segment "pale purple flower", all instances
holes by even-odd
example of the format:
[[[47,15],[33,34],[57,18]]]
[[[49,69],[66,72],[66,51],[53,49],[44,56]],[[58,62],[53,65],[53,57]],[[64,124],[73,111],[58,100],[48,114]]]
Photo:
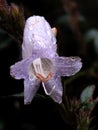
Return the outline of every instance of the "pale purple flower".
[[[78,72],[81,68],[82,66],[81,59],[78,57],[59,57],[59,56],[56,51],[57,49],[56,39],[51,28],[49,24],[45,19],[44,17],[38,16],[32,16],[26,20],[26,24],[25,25],[23,38],[22,51],[22,55],[23,59],[10,67],[10,72],[13,78],[14,77],[16,79],[24,79],[24,104],[30,103],[32,100],[35,94],[39,88],[41,82],[46,94],[51,96],[51,97],[55,102],[60,103],[62,102],[62,98],[63,90],[61,82],[61,76],[69,76],[73,75]]]

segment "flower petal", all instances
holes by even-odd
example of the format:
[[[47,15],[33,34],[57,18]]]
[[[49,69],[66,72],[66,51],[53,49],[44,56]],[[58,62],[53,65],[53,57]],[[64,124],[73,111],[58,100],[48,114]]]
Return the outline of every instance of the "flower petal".
[[[51,96],[51,97],[55,102],[60,103],[62,102],[62,98],[63,90],[60,77],[57,75],[56,75],[52,77],[52,79],[44,83],[45,84],[46,94]]]
[[[38,55],[33,54],[35,55],[32,56],[27,58],[20,61],[16,63],[10,67],[10,75],[16,79],[24,79],[28,77],[29,68],[33,61],[34,60],[35,60]]]
[[[42,51],[43,48],[45,52],[46,47],[49,50],[53,50],[52,52],[56,52],[57,47],[56,43],[56,39],[51,29],[51,27],[47,21],[46,21],[44,17],[39,16],[35,16],[35,15],[30,17],[26,20],[23,36],[22,50],[22,54],[23,58],[26,58],[32,55],[32,53],[36,50]],[[51,53],[49,54],[53,55]]]
[[[81,59],[78,57],[56,57],[55,60],[55,64],[57,69],[57,73],[62,76],[69,76],[73,75],[79,71],[81,69],[82,65]]]
[[[28,104],[31,103],[32,100],[35,94],[39,88],[40,84],[40,82],[35,76],[32,80],[31,82],[29,79],[25,79],[24,82],[24,104]]]
[[[16,63],[10,67],[10,72],[11,76],[15,78],[16,79],[25,79],[27,77],[29,64],[30,64],[30,59],[25,59],[21,61]]]

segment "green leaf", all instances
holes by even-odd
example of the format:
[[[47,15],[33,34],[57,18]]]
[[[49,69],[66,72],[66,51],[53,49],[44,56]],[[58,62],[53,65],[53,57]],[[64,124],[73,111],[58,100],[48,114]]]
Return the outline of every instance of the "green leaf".
[[[95,85],[90,85],[92,86],[87,86],[82,92],[80,96],[81,101],[84,102],[85,102],[91,99],[92,101],[92,97],[95,89]]]

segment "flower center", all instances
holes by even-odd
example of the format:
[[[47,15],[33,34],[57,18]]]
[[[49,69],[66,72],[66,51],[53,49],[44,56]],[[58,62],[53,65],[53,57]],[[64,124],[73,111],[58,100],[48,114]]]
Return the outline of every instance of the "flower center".
[[[53,69],[53,65],[51,61],[49,59],[45,58],[38,58],[34,60],[30,67],[29,74],[29,79],[32,80],[35,75],[39,80],[43,82],[47,81],[51,79],[53,74],[52,75]]]

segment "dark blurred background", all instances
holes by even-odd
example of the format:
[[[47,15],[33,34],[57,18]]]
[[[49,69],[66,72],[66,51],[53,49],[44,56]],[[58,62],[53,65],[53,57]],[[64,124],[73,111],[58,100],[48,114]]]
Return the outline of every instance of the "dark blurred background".
[[[8,4],[13,3],[23,6],[25,19],[26,19],[30,16],[35,15],[39,15],[44,16],[49,23],[50,23],[51,27],[56,27],[58,31],[57,38],[58,51],[59,55],[64,56],[80,56],[83,63],[83,67],[81,71],[86,72],[82,75],[77,76],[69,82],[65,82],[67,89],[68,95],[71,97],[76,96],[78,99],[81,92],[86,86],[94,84],[96,87],[94,94],[95,99],[98,95],[98,14],[98,0],[71,0],[71,4],[68,3],[68,0],[28,0],[30,1],[24,0],[7,0]],[[10,75],[9,69],[11,65],[21,59],[21,47],[9,34],[9,33],[2,29],[0,29],[0,130],[37,130],[41,129],[46,130],[50,129],[57,130],[63,130],[67,129],[72,130],[72,128],[64,122],[56,108],[55,104],[51,99],[47,99],[39,96],[35,96],[35,97],[31,104],[24,106],[23,101],[23,96],[15,97],[9,95],[18,94],[23,92],[23,80],[17,80],[13,79]],[[98,107],[97,104],[92,115],[96,116],[93,125],[96,125],[94,130],[98,130],[98,114],[97,109]],[[41,88],[37,93],[45,94]],[[68,77],[61,79],[68,81]]]

